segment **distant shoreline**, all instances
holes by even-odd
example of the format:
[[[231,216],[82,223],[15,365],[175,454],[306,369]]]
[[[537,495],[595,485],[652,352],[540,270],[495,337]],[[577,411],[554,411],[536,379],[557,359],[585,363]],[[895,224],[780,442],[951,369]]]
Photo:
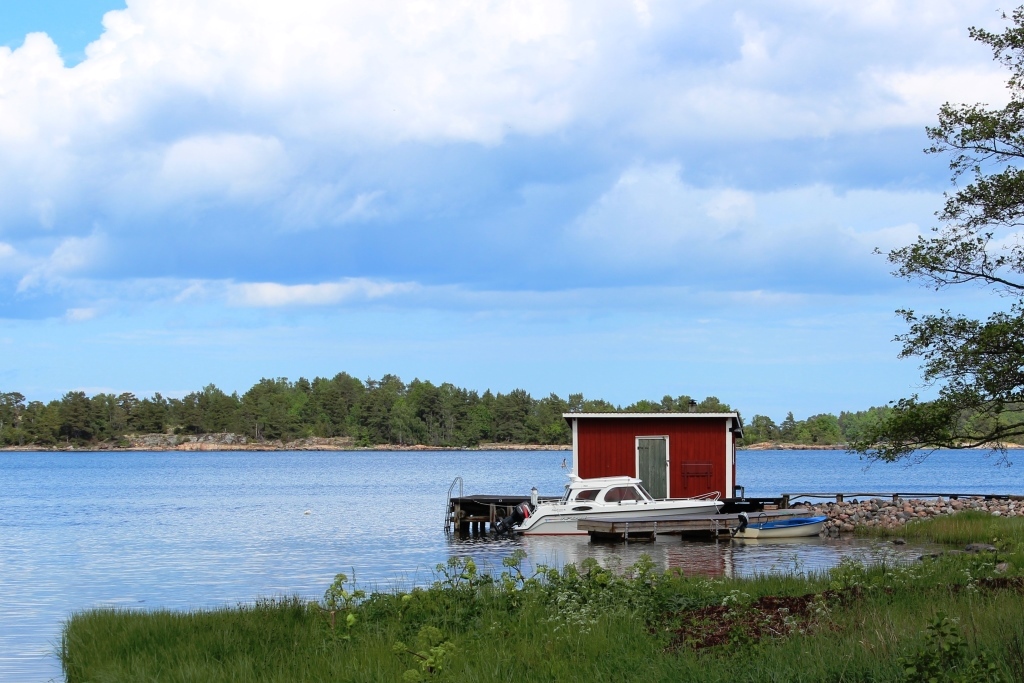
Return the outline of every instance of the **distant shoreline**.
[[[48,446],[10,446],[0,447],[0,452],[206,452],[277,452],[300,451],[361,452],[370,451],[431,451],[572,451],[572,445],[550,445],[491,443],[477,446],[459,447],[387,444],[367,446],[321,444],[229,444],[187,443],[177,445],[135,446],[118,447],[107,444],[80,446],[68,445]]]
[[[745,446],[738,446],[736,450],[747,451],[792,450],[849,450],[848,444],[832,444],[828,445],[764,442]],[[937,448],[934,450],[992,450],[989,446],[976,447],[961,449]],[[1007,443],[1002,446],[1009,450],[1024,449],[1024,444]]]
[[[353,452],[376,451],[414,452],[451,451],[572,451],[572,444],[553,444],[485,443],[474,446],[441,446],[384,444],[359,447],[351,437],[308,438],[285,443],[278,441],[249,442],[247,438],[231,434],[207,434],[198,436],[158,435],[131,436],[126,446],[107,442],[81,446],[71,444],[11,446],[0,447],[0,452],[221,452],[248,451],[254,452],[319,451]],[[808,444],[766,442],[738,447],[738,451],[846,451],[847,444]],[[1023,444],[1005,444],[1005,448],[1011,450],[1024,449]],[[978,447],[970,450],[989,450],[989,447]]]

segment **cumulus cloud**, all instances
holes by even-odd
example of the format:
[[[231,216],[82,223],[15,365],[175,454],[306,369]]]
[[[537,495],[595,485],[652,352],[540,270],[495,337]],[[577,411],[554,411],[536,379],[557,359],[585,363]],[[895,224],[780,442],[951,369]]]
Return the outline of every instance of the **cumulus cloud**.
[[[170,200],[194,197],[218,197],[230,200],[257,200],[279,192],[279,184],[288,174],[289,163],[281,144],[277,139],[248,135],[223,135],[219,136],[197,136],[178,141],[165,150],[156,181],[156,190]]]
[[[358,278],[350,278],[337,282],[288,285],[270,282],[254,283],[233,283],[227,286],[227,300],[230,305],[251,307],[330,306],[358,300],[374,300],[414,291],[419,287],[414,283],[400,283],[376,281]]]
[[[818,280],[827,279],[837,264],[871,268],[878,264],[871,254],[873,248],[887,249],[908,243],[921,233],[920,222],[927,220],[941,197],[935,193],[881,190],[853,190],[843,193],[818,185],[773,191],[750,192],[728,187],[697,187],[682,180],[679,164],[636,165],[625,170],[613,185],[570,225],[566,231],[574,249],[620,271],[640,268],[670,269],[697,274],[719,273],[723,283],[739,273],[785,271],[799,264],[812,264],[820,273]]]
[[[47,257],[34,264],[18,283],[18,291],[23,292],[54,281],[85,273],[101,265],[106,255],[107,245],[106,237],[101,233],[95,232],[87,237],[73,237],[62,240]]]
[[[794,0],[775,3],[656,0],[598,3],[581,0],[528,0],[482,3],[435,0],[240,2],[236,0],[133,0],[126,9],[106,14],[103,33],[72,68],[46,34],[32,34],[16,49],[0,48],[0,233],[31,264],[21,263],[20,291],[109,265],[108,277],[137,277],[156,269],[161,276],[256,282],[265,279],[334,281],[342,273],[390,281],[414,280],[453,281],[472,263],[500,263],[512,273],[537,252],[533,233],[514,214],[528,186],[552,188],[546,208],[529,217],[529,225],[564,226],[566,214],[577,216],[568,232],[606,263],[640,261],[664,266],[684,248],[707,254],[743,253],[759,264],[786,263],[781,245],[813,244],[823,256],[832,247],[841,256],[879,230],[903,234],[923,219],[916,214],[865,223],[853,195],[804,178],[794,183],[764,158],[750,175],[775,191],[754,190],[730,176],[736,164],[724,160],[713,178],[679,179],[692,160],[742,159],[747,146],[886,134],[931,122],[939,102],[956,98],[996,102],[1003,93],[1001,69],[965,35],[967,25],[1001,26],[994,8],[942,0],[841,4]],[[864,186],[862,199],[916,203],[915,194],[870,189],[871,180],[842,178],[835,187]],[[107,246],[82,238],[83,225],[103,225]],[[630,161],[657,157],[681,160],[678,166]],[[297,264],[293,272],[263,272],[285,260]],[[311,276],[297,270],[318,258],[322,269]],[[286,300],[336,296],[313,289]],[[595,179],[613,175],[618,181],[594,192]],[[341,271],[323,254],[339,255]]]

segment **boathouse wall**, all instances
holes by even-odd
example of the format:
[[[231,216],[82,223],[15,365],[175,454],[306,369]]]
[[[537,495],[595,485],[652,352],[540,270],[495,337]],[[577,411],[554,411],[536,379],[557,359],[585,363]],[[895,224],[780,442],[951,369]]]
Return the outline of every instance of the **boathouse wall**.
[[[626,415],[570,414],[564,416],[573,428],[573,443],[574,473],[581,478],[613,476],[638,476],[638,440],[647,437],[666,437],[668,454],[668,497],[688,497],[718,491],[723,498],[732,496],[735,482],[735,439],[738,432],[738,414],[646,414]]]

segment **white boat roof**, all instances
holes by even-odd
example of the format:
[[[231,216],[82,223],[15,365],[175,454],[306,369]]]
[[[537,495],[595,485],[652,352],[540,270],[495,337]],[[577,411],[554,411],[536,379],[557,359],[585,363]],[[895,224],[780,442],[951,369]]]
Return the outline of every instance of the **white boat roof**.
[[[638,478],[627,476],[616,476],[584,479],[570,475],[570,481],[568,485],[570,489],[579,489],[602,488],[619,485],[641,484],[642,480]]]

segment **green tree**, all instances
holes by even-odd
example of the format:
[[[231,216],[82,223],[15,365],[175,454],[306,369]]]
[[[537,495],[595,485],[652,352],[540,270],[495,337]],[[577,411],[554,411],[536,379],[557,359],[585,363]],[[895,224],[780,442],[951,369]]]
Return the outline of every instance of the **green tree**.
[[[971,27],[969,36],[993,49],[995,60],[1009,69],[1007,105],[995,108],[982,104],[945,104],[940,108],[937,125],[926,129],[932,144],[926,152],[951,155],[950,167],[957,190],[946,194],[945,206],[936,214],[942,225],[933,229],[933,234],[887,254],[896,275],[940,290],[954,285],[977,284],[1002,295],[1006,306],[981,320],[942,309],[938,314],[918,314],[912,310],[898,311],[908,324],[908,331],[897,338],[902,343],[901,358],[921,358],[924,383],[937,388],[937,399],[922,402],[917,395],[896,401],[891,412],[875,425],[863,431],[851,445],[854,450],[885,460],[897,460],[917,450],[937,447],[968,448],[987,444],[1000,449],[1004,441],[1024,435],[1024,423],[1005,418],[1024,403],[1024,244],[1016,235],[1024,221],[1024,171],[1019,167],[1024,157],[1024,6],[1013,11],[1010,24],[1001,34]]]
[[[24,442],[24,431],[20,428],[25,407],[25,396],[17,392],[0,392],[0,444],[20,444]]]
[[[59,433],[68,442],[72,440],[79,442],[88,441],[94,436],[95,430],[93,422],[90,401],[84,392],[67,392],[60,401],[60,424]]]
[[[744,437],[743,441],[744,445],[773,441],[779,439],[779,428],[770,417],[759,415],[754,415],[749,425],[744,428]]]
[[[146,398],[139,402],[133,413],[133,426],[140,433],[148,434],[163,433],[167,425],[169,406],[168,401],[157,391],[152,399]]]
[[[797,424],[792,411],[787,413],[786,417],[779,426],[779,438],[784,442],[791,443],[795,442],[797,435]]]
[[[795,442],[807,444],[834,445],[842,442],[843,438],[837,417],[831,414],[820,414],[812,416],[797,424]]]
[[[524,443],[535,442],[535,435],[531,434],[529,420],[534,401],[528,392],[522,389],[516,389],[507,394],[498,394],[495,398],[494,406],[495,426],[495,436],[497,441],[517,443]]]

